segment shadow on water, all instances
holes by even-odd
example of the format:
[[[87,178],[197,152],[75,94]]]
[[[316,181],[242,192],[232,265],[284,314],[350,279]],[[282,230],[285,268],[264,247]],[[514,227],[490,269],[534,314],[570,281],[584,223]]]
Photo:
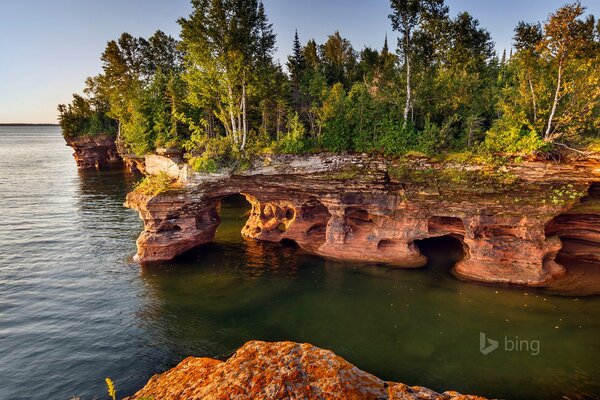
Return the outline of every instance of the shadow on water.
[[[596,317],[600,312],[599,298],[571,298],[550,296],[537,290],[511,287],[496,287],[458,280],[451,274],[452,266],[463,254],[461,241],[447,237],[416,243],[431,260],[425,268],[416,270],[324,260],[282,243],[264,243],[242,238],[239,233],[247,218],[248,205],[237,197],[238,203],[224,202],[221,212],[222,220],[215,243],[200,247],[176,262],[142,270],[142,277],[154,297],[152,311],[140,314],[140,321],[154,347],[165,349],[165,368],[172,366],[189,354],[223,358],[248,340],[288,340],[311,343],[334,351],[359,367],[386,379],[443,390],[451,389],[494,397],[517,399],[591,398],[600,391],[600,367],[596,361],[600,351],[600,324]],[[480,332],[508,345],[488,355],[480,353]],[[539,353],[530,348],[510,349],[510,343],[523,340],[539,342]]]

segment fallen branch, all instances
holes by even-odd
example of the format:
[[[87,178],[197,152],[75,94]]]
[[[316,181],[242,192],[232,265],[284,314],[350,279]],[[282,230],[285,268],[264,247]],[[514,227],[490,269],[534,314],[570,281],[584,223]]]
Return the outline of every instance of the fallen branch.
[[[574,152],[587,156],[589,156],[593,154],[592,152],[587,152],[576,149],[568,146],[562,143],[554,142],[552,143],[555,145],[561,146],[563,147]]]

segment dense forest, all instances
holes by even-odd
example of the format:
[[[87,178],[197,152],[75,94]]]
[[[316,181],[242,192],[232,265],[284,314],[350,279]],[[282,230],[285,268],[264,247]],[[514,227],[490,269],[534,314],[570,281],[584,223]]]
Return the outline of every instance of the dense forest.
[[[127,151],[139,156],[163,148],[181,149],[195,170],[210,172],[260,153],[367,152],[395,155],[414,153],[476,157],[536,154],[562,148],[577,152],[600,151],[600,23],[578,2],[566,5],[552,13],[544,23],[519,23],[514,30],[513,51],[497,55],[490,34],[466,11],[452,17],[443,0],[391,0],[390,23],[400,36],[393,49],[384,37],[381,49],[365,48],[358,50],[336,30],[321,45],[312,39],[303,44],[297,31],[286,66],[275,63],[276,37],[260,0],[192,0],[193,12],[189,17],[180,19],[181,35],[179,40],[158,31],[150,38],[136,38],[126,33],[108,43],[101,57],[104,72],[87,80],[84,95],[75,95],[71,104],[58,106],[64,135],[114,134]]]

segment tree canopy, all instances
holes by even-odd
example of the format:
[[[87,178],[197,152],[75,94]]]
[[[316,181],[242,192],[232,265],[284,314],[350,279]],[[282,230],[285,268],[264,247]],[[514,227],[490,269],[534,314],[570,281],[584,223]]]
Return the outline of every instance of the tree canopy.
[[[396,50],[391,49],[387,36],[382,38],[381,48],[357,48],[337,30],[323,43],[300,39],[311,32],[296,32],[285,67],[274,60],[276,37],[261,0],[192,0],[192,14],[179,20],[182,38],[176,39],[160,31],[148,38],[138,38],[126,33],[108,42],[101,56],[103,73],[87,79],[84,95],[74,95],[72,104],[59,106],[60,120],[65,136],[103,134],[117,135],[124,150],[141,156],[163,146],[181,150],[195,169],[209,172],[260,153],[300,153],[320,151],[381,153],[395,156],[414,151],[432,155],[450,152],[493,155],[521,155],[550,150],[555,146],[582,151],[600,148],[600,23],[578,2],[567,4],[554,12],[544,22],[520,22],[515,28],[511,56],[497,54],[489,33],[468,11],[452,16],[443,0],[390,0],[390,27],[399,34]]]

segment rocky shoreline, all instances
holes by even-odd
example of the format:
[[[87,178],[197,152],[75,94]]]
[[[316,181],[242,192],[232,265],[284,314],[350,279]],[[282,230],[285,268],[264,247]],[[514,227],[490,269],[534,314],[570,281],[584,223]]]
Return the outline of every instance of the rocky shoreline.
[[[237,399],[312,399],[335,400],[485,400],[485,398],[472,395],[463,395],[454,391],[448,391],[441,393],[422,387],[393,382],[387,382],[359,369],[331,351],[321,349],[312,345],[289,342],[280,342],[270,343],[258,341],[250,341],[240,348],[226,362],[208,358],[187,358],[174,368],[162,374],[153,376],[142,389],[125,400],[138,400],[151,398],[164,400]]]
[[[73,155],[77,165],[78,169],[99,169],[108,167],[112,165],[121,165],[122,159],[118,152],[114,137],[107,135],[86,135],[88,136],[69,137],[65,137],[66,144],[74,149]]]
[[[242,172],[229,171],[219,174],[199,174],[167,157],[155,155],[146,156],[146,171],[152,175],[164,173],[177,181],[177,188],[157,195],[147,195],[136,190],[127,196],[126,206],[138,210],[145,228],[138,240],[137,259],[142,262],[157,262],[170,260],[191,249],[212,240],[220,220],[218,211],[221,200],[230,195],[243,194],[252,206],[252,212],[242,232],[247,237],[270,242],[293,241],[302,249],[321,256],[339,259],[392,264],[404,267],[421,267],[428,261],[416,245],[421,241],[438,237],[450,237],[460,242],[464,254],[454,271],[463,278],[487,282],[542,286],[564,275],[569,264],[584,262],[600,263],[600,162],[594,159],[572,160],[567,162],[529,161],[507,165],[494,170],[478,165],[442,163],[416,157],[393,160],[363,155],[342,155],[320,154],[301,156],[276,156],[259,159],[248,169]]]

